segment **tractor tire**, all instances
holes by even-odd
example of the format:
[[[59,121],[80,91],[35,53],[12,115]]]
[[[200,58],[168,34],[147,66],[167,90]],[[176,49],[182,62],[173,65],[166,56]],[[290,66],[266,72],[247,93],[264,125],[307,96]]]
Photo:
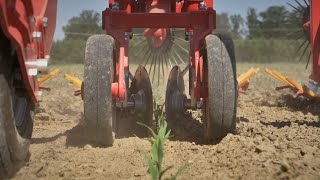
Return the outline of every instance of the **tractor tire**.
[[[24,116],[24,121],[22,121],[26,123],[21,124],[20,129],[23,132],[20,134],[16,125],[15,120],[14,108],[13,104],[12,91],[7,82],[6,78],[2,75],[0,75],[0,179],[7,178],[13,176],[16,171],[24,164],[29,154],[29,147],[33,124],[32,117],[32,113],[30,114],[30,109],[26,109]]]
[[[31,101],[22,81],[20,70],[16,53],[12,49],[10,40],[6,38],[4,34],[0,30],[0,104],[0,179],[8,178],[12,177],[19,168],[23,166],[29,157],[29,147],[33,129],[34,105]]]
[[[86,126],[89,131],[89,137],[99,146],[112,146],[114,139],[114,135],[112,121],[112,105],[113,107],[112,98],[112,90],[113,74],[113,64],[114,40],[111,36],[105,35],[94,35],[89,38],[86,45],[86,49],[84,67],[84,85],[83,89],[84,107],[84,114]]]
[[[230,34],[226,33],[221,33],[221,32],[219,33],[215,33],[215,35],[219,37],[219,38],[225,46],[228,52],[229,56],[230,57],[233,69],[235,75],[237,74],[236,67],[236,63],[235,52],[234,43]],[[237,77],[235,76],[234,76],[236,81]]]
[[[238,91],[238,86],[236,78],[236,68],[234,50],[233,43],[231,38],[227,38],[223,35],[208,35],[205,39],[207,51],[207,55],[208,93],[208,98],[205,99],[205,104],[204,109],[206,121],[205,120],[206,132],[206,137],[211,140],[221,139],[229,133],[233,133],[236,128],[236,114]]]

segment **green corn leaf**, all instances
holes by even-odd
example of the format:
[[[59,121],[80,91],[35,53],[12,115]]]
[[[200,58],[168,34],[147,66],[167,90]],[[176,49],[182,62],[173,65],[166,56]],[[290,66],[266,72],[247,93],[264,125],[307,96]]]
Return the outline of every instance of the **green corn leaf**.
[[[171,130],[169,130],[166,135],[167,136],[165,136],[167,140],[170,136]]]
[[[173,180],[177,180],[175,179],[185,170],[189,167],[189,163],[187,164],[183,165],[185,166],[180,167],[176,174],[169,179]]]
[[[152,138],[147,138],[147,139],[150,143],[152,146],[154,143],[156,141]]]
[[[156,138],[157,135],[155,133],[151,128],[144,124],[139,122],[136,123],[147,128],[152,134],[152,136]]]
[[[158,161],[161,167],[161,163],[162,165],[164,155],[163,150],[163,145],[162,147],[158,149],[158,156],[159,160]]]
[[[169,166],[162,171],[160,172],[159,179],[163,178],[162,177],[166,172],[174,167],[172,164],[171,166]]]
[[[161,139],[164,139],[165,138],[166,130],[165,128],[161,127],[158,133],[159,137],[161,137]]]
[[[157,148],[156,144],[157,143],[153,144],[152,149],[152,157],[155,162],[158,162],[159,160],[158,153],[157,152],[158,146]]]
[[[152,180],[157,180],[158,174],[159,174],[156,167],[155,167],[154,163],[148,155],[145,155],[145,158],[147,162],[149,170],[148,168],[148,171],[152,178]]]

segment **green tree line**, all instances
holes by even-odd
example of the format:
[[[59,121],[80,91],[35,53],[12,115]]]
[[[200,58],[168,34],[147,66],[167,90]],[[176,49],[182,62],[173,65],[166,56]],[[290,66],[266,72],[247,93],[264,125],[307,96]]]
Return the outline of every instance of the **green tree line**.
[[[295,61],[303,53],[297,53],[298,48],[305,38],[302,30],[303,20],[302,22],[303,16],[300,9],[289,10],[284,6],[272,6],[261,12],[259,12],[253,8],[248,8],[246,18],[238,14],[230,15],[226,13],[217,14],[217,32],[227,32],[231,34],[235,43],[237,62],[263,62],[267,63],[271,62],[290,61]],[[83,63],[85,50],[86,41],[91,35],[104,33],[101,27],[101,14],[91,10],[84,10],[77,16],[71,18],[63,28],[64,38],[53,43],[52,56],[52,63]],[[182,33],[177,33],[176,36],[182,35],[181,38],[185,38]],[[138,41],[134,39],[131,41]],[[134,42],[131,44],[138,44]]]

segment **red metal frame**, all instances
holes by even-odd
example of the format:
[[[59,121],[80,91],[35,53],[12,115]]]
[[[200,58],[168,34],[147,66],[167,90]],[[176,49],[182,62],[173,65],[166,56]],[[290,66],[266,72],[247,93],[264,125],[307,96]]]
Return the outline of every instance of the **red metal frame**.
[[[311,5],[311,35],[312,49],[313,67],[312,72],[310,78],[316,82],[320,83],[320,1],[318,0],[312,0]]]
[[[139,1],[138,5],[136,1],[120,1],[120,10],[114,10],[107,8],[103,13],[103,27],[108,35],[111,35],[116,41],[116,54],[114,62],[116,64],[115,69],[115,79],[112,85],[112,94],[114,99],[117,99],[125,104],[127,99],[126,94],[128,86],[128,81],[125,75],[129,68],[128,57],[128,36],[125,35],[130,33],[132,28],[146,28],[145,33],[147,38],[151,36],[165,36],[166,29],[171,28],[184,28],[193,34],[190,43],[190,67],[192,86],[190,89],[190,93],[192,102],[195,105],[196,100],[206,96],[205,90],[206,86],[202,86],[200,80],[200,75],[202,78],[202,71],[199,71],[200,67],[200,50],[204,45],[204,38],[209,34],[213,33],[216,28],[216,13],[213,9],[213,1],[206,0],[207,10],[199,10],[198,5],[201,1],[197,0],[193,1],[183,1],[177,4],[175,0],[155,0],[151,1]],[[113,2],[110,2],[110,8]],[[155,44],[157,47],[159,44]]]
[[[54,33],[56,24],[57,0],[0,0],[0,17],[1,29],[7,37],[14,44],[18,58],[25,86],[33,102],[36,103],[38,98],[37,94],[39,89],[36,77],[28,74],[28,71],[34,67],[27,62],[32,62],[38,59],[43,59],[48,58],[50,51]],[[34,32],[41,32],[41,38],[34,38]]]

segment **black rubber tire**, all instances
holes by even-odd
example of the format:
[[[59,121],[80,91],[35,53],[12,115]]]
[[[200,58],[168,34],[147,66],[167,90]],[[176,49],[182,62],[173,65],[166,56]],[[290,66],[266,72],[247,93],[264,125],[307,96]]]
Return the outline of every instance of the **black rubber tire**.
[[[4,34],[0,31],[0,179],[9,178],[26,162],[29,155],[29,147],[33,129],[34,105],[31,101],[22,81],[21,78],[14,79],[21,74],[16,53],[12,49],[10,40],[6,38]]]
[[[236,70],[234,50],[233,43],[231,39],[225,39],[220,35],[208,35],[205,39],[207,51],[208,91],[208,97],[205,103],[206,121],[206,134],[205,134],[208,139],[220,139],[224,137],[229,133],[233,133],[236,128],[236,114],[238,91],[238,87],[236,77]]]
[[[235,52],[234,43],[230,34],[228,33],[223,33],[219,32],[221,33],[215,33],[215,35],[219,37],[222,42],[225,46],[227,50],[232,64],[233,70],[235,75],[237,74],[236,67],[236,61]],[[235,80],[237,79],[236,75],[235,77],[234,75]]]
[[[19,133],[15,125],[15,121],[14,116],[11,89],[8,84],[6,78],[2,75],[0,75],[0,179],[1,179],[13,176],[16,171],[25,163],[25,161],[29,154],[29,150],[30,140],[29,138],[23,138]]]
[[[105,35],[94,35],[87,40],[85,57],[84,68],[84,94],[83,92],[84,100],[84,111],[85,121],[90,134],[90,138],[95,142],[97,146],[112,146],[114,139],[114,135],[112,123],[112,93],[111,88],[113,80],[113,64],[114,40],[111,36]]]

